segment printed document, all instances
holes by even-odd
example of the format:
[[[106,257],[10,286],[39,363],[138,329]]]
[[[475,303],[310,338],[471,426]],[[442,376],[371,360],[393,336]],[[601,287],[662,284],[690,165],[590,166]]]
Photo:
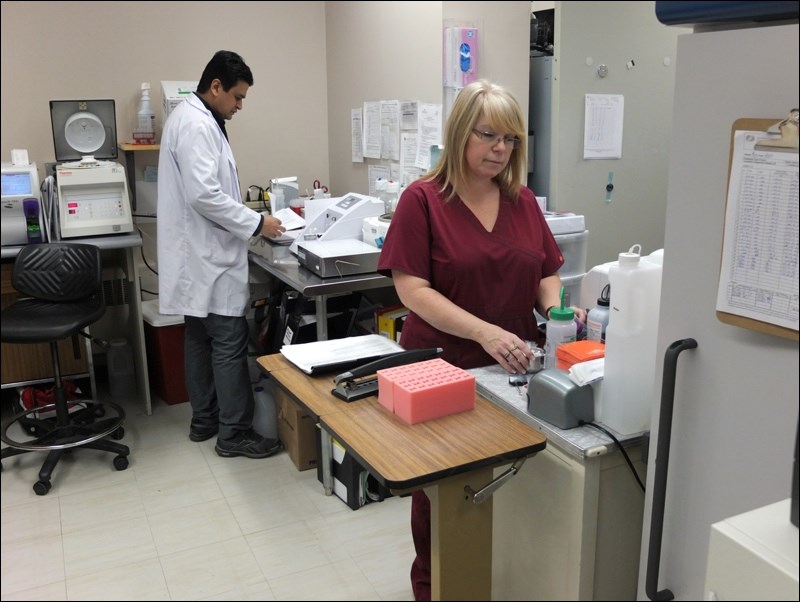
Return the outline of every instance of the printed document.
[[[399,344],[385,337],[375,334],[292,345],[285,345],[280,349],[285,358],[304,372],[310,374],[332,367],[352,362],[369,361],[400,352],[404,350]]]

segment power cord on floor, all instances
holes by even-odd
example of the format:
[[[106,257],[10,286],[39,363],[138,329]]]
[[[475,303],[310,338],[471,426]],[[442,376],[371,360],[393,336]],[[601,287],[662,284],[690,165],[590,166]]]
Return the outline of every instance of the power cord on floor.
[[[622,453],[625,460],[638,484],[643,492],[645,491],[645,486],[642,482],[627,452],[618,439],[607,429],[593,422],[580,421],[579,424],[593,427],[603,432],[614,441]]]

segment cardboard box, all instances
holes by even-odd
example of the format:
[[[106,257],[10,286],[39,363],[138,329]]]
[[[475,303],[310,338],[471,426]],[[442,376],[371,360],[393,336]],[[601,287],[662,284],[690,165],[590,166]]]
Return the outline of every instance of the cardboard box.
[[[400,342],[399,341],[403,323],[409,312],[409,310],[403,306],[395,306],[376,311],[376,330],[378,334],[396,342]]]
[[[165,123],[167,118],[173,109],[189,95],[195,91],[199,82],[195,81],[161,81],[162,104],[163,112],[163,122]]]
[[[277,417],[278,435],[286,450],[299,471],[303,471],[316,467],[318,462],[317,446],[316,442],[319,438],[317,428],[312,417],[303,411],[295,401],[282,389],[276,387]]]

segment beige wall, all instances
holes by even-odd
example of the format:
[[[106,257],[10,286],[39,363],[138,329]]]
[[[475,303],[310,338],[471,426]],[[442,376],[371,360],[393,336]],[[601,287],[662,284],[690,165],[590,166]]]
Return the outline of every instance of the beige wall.
[[[439,103],[443,102],[442,73],[442,30],[444,26],[473,24],[480,28],[478,75],[509,86],[526,112],[528,91],[529,2],[326,2],[326,23],[329,85],[328,96],[331,183],[336,193],[350,191],[366,193],[368,189],[367,165],[382,162],[374,160],[351,163],[349,122],[351,109],[361,107],[364,101],[396,99]]]
[[[617,259],[619,253],[639,242],[645,255],[664,246],[664,224],[667,196],[668,155],[671,137],[677,38],[688,29],[661,25],[655,15],[655,2],[556,2],[555,23],[556,28],[550,188],[550,201],[558,211],[571,211],[585,216],[589,231],[587,268]],[[583,160],[583,147],[585,98],[586,94],[620,94],[625,97],[622,159]],[[612,202],[605,202],[609,172],[613,173]],[[597,72],[600,63],[608,66],[608,75],[602,79]],[[634,67],[626,67],[631,59]]]
[[[302,188],[310,188],[315,177],[327,183],[334,194],[368,191],[367,164],[351,163],[350,110],[369,100],[396,99],[441,102],[442,27],[470,23],[480,28],[479,74],[509,87],[524,108],[528,105],[528,47],[530,2],[192,2],[2,2],[2,96],[0,158],[9,162],[11,148],[25,148],[40,167],[54,159],[48,100],[82,98],[115,98],[119,140],[129,139],[133,127],[140,81],[151,81],[160,128],[160,80],[197,80],[213,52],[224,47],[241,53],[254,72],[255,83],[245,102],[245,110],[230,122],[229,132],[240,171],[240,183],[265,185],[271,177],[298,175]],[[654,18],[654,2],[624,3],[555,2],[559,80],[554,92],[552,203],[557,209],[585,214],[590,232],[588,266],[614,259],[622,247],[639,241],[647,252],[662,246],[668,145],[671,131],[675,39],[681,30],[660,25]],[[583,96],[586,92],[626,94],[623,161],[582,161]],[[585,63],[587,56],[610,65],[610,76],[601,81]],[[609,171],[615,171],[614,201],[607,206],[604,191]],[[138,158],[139,178],[144,165],[157,163],[157,153],[142,153]],[[629,71],[623,66],[632,57],[637,68]]]
[[[395,99],[441,102],[441,49],[442,11],[441,2],[341,2],[326,2],[326,21],[329,86],[328,103],[330,185],[336,195],[351,191],[368,193],[367,165],[380,162],[373,160],[357,163],[351,163],[350,110],[362,107],[364,102]]]
[[[159,129],[162,122],[160,80],[196,80],[216,49],[232,49],[241,54],[253,70],[255,83],[244,103],[244,110],[229,123],[229,134],[239,166],[241,186],[265,185],[270,177],[297,175],[304,189],[316,178],[329,183],[334,194],[367,191],[366,164],[350,163],[349,108],[361,106],[364,101],[397,98],[441,102],[441,34],[444,18],[462,18],[481,24],[483,40],[480,73],[508,84],[525,107],[527,100],[528,2],[266,2],[70,2],[2,2],[2,128],[0,132],[0,158],[9,162],[11,148],[25,148],[41,168],[54,157],[48,101],[52,99],[113,98],[116,102],[118,137],[121,142],[131,137],[141,81],[151,81]],[[142,153],[136,162],[139,173],[145,164],[157,164],[157,153]]]
[[[131,137],[141,81],[151,81],[158,128],[162,126],[160,80],[198,80],[206,63],[217,49],[231,49],[241,54],[253,71],[255,83],[244,103],[244,110],[229,123],[229,134],[239,167],[241,186],[266,183],[270,177],[296,175],[309,184],[315,178],[328,178],[327,133],[327,85],[324,18],[324,2],[59,2],[2,2],[2,122],[0,154],[3,161],[10,161],[10,148],[27,148],[31,159],[41,165],[54,159],[48,100],[52,99],[113,98],[116,102],[118,137],[121,142]],[[146,153],[137,163],[157,163],[157,153]]]

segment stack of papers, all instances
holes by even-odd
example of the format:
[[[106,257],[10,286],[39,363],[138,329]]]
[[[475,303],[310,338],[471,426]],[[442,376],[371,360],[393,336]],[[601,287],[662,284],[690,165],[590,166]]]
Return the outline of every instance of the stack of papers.
[[[404,351],[400,345],[383,336],[373,334],[368,335],[293,345],[284,345],[281,350],[284,357],[304,372],[310,374],[336,370],[343,371],[355,366],[379,359],[382,357]]]
[[[274,213],[273,216],[282,221],[282,226],[286,228],[286,232],[275,238],[267,238],[277,244],[288,245],[292,243],[302,231],[306,224],[305,219],[296,213],[290,208],[284,208]]]

